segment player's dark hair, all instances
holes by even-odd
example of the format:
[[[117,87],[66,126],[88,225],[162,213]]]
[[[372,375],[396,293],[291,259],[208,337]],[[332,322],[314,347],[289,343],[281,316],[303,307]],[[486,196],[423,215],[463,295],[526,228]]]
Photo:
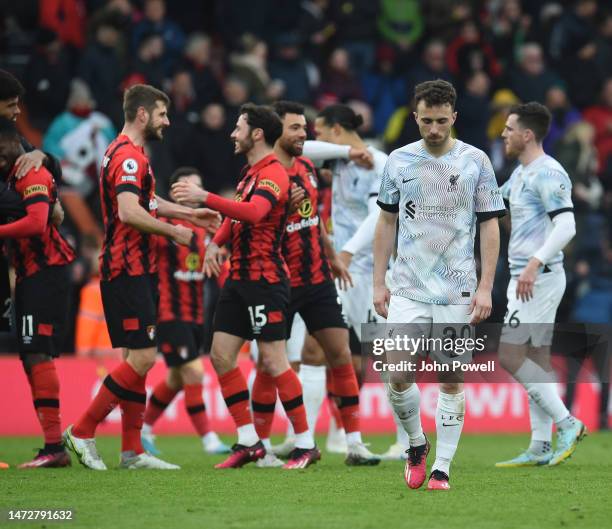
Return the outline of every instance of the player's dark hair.
[[[438,80],[426,81],[415,86],[413,108],[415,109],[420,101],[424,101],[427,107],[440,106],[449,104],[454,111],[457,97],[456,91],[452,84],[442,79],[436,79]]]
[[[320,111],[317,117],[323,118],[326,125],[330,127],[337,124],[348,131],[356,131],[363,123],[363,117],[355,112],[351,107],[341,104],[333,104]]]
[[[304,115],[305,111],[305,107],[301,104],[296,102],[290,101],[278,101],[272,104],[272,108],[278,115],[281,119],[287,114],[291,114]]]
[[[20,140],[20,135],[16,127],[15,123],[11,120],[7,119],[3,117],[0,117],[0,139],[19,142]]]
[[[139,107],[144,107],[147,112],[152,113],[156,106],[159,100],[168,107],[170,103],[169,97],[162,91],[150,85],[136,84],[127,89],[124,94],[123,109],[126,122],[134,122]]]
[[[258,128],[263,131],[265,143],[270,146],[274,146],[275,142],[282,134],[282,123],[276,112],[270,107],[262,105],[256,105],[252,103],[246,103],[240,107],[239,114],[246,114],[246,120],[251,130]]]
[[[171,188],[174,183],[178,182],[181,177],[192,175],[194,174],[200,177],[203,182],[203,178],[201,172],[197,168],[188,166],[183,166],[176,169],[172,174],[169,180],[169,185]]]
[[[548,133],[550,128],[552,117],[550,112],[547,107],[537,102],[530,102],[522,104],[515,105],[509,110],[509,115],[515,114],[517,117],[517,121],[522,128],[531,130],[534,134],[536,141],[540,144]]]
[[[0,101],[11,99],[18,97],[22,97],[25,92],[24,88],[17,78],[8,71],[0,69]]]

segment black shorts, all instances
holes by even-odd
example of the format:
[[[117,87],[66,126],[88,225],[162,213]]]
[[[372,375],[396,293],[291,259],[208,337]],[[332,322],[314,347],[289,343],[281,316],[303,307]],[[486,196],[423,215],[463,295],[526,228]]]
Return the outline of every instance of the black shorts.
[[[277,283],[270,283],[264,279],[256,281],[234,280],[228,279],[222,288],[216,308],[213,325],[213,332],[223,332],[249,340],[255,339],[265,341],[274,341],[287,339],[287,317],[289,306],[290,287],[288,280]]]
[[[316,331],[327,328],[347,328],[346,322],[342,313],[342,308],[335,285],[332,281],[325,281],[319,284],[294,287],[291,290],[291,298],[289,310],[288,327],[289,334],[296,313],[299,313],[305,323],[307,329],[310,334]]]
[[[109,281],[101,281],[100,285],[104,312],[111,341],[113,347],[122,347],[130,349],[139,349],[155,347],[157,343],[156,334],[157,312],[158,295],[156,274],[148,274],[136,276],[131,276],[123,274]]]
[[[18,348],[21,355],[29,353],[42,353],[55,357],[59,356],[63,338],[67,328],[67,322],[70,306],[71,283],[69,265],[47,267],[31,276],[27,277],[16,284],[15,293],[16,324],[18,339]]]
[[[157,338],[160,350],[163,354],[167,367],[179,367],[199,357],[201,353],[204,333],[203,332],[203,324],[198,324],[190,322],[178,321],[164,321],[157,324]]]

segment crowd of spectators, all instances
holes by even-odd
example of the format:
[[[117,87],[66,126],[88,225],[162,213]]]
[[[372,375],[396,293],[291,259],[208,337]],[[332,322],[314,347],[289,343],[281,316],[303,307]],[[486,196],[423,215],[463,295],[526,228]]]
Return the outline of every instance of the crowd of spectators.
[[[161,194],[165,194],[170,173],[180,165],[200,168],[207,188],[218,193],[235,186],[242,161],[234,156],[229,136],[242,102],[269,103],[282,98],[305,103],[310,116],[335,101],[354,105],[365,118],[361,134],[388,151],[420,138],[412,114],[411,101],[414,85],[436,77],[454,82],[458,92],[456,135],[490,154],[501,186],[516,163],[505,158],[500,137],[508,110],[514,102],[535,100],[547,105],[553,116],[552,130],[544,145],[546,152],[560,160],[572,179],[578,231],[567,253],[568,288],[559,319],[609,323],[612,310],[612,249],[610,242],[612,195],[612,8],[607,2],[547,0],[240,0],[24,0],[0,14],[0,66],[18,75],[26,89],[20,126],[25,135],[61,159],[64,170],[63,192],[82,198],[94,220],[98,217],[96,175],[104,148],[122,124],[121,93],[130,84],[144,82],[164,89],[171,97],[170,125],[164,141],[148,147]],[[503,312],[507,264],[501,253],[495,305]],[[70,217],[68,224],[78,245],[87,222]],[[501,251],[507,247],[507,224]]]

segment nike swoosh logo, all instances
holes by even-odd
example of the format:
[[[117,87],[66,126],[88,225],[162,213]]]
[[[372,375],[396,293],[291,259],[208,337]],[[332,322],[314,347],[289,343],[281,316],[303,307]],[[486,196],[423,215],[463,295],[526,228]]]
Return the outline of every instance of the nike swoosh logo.
[[[415,178],[412,178],[408,179],[404,179],[403,178],[402,183],[406,183],[410,181],[417,179]]]

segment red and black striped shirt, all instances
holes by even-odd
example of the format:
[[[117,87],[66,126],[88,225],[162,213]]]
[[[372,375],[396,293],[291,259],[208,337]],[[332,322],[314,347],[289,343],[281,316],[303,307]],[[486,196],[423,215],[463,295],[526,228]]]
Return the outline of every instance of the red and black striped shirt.
[[[159,301],[158,322],[179,321],[199,324],[203,324],[203,290],[204,276],[202,272],[202,266],[205,253],[205,246],[206,230],[186,221],[166,218],[161,219],[172,224],[181,224],[195,231],[189,247],[178,245],[163,236],[158,239],[158,253]]]
[[[289,202],[289,179],[286,171],[274,154],[270,154],[251,167],[245,167],[243,176],[237,187],[236,201],[250,201],[253,196],[259,196],[269,201],[273,207],[265,218],[256,224],[237,221],[231,222],[231,235],[232,251],[230,261],[230,278],[236,280],[247,280],[256,281],[263,278],[272,283],[277,283],[288,278],[289,272],[282,254],[282,240],[288,216]]]
[[[102,212],[105,230],[104,244],[99,259],[101,280],[108,281],[122,274],[136,276],[156,272],[156,249],[157,239],[155,235],[141,232],[119,221],[117,194],[124,192],[130,192],[138,195],[140,204],[151,216],[156,217],[157,203],[155,196],[155,179],[143,148],[135,146],[126,135],[119,135],[108,147],[103,160],[100,177],[100,192]]]
[[[72,262],[75,258],[75,253],[72,247],[60,233],[56,226],[50,220],[51,212],[57,199],[57,190],[53,178],[46,168],[42,167],[38,170],[31,169],[23,178],[17,180],[13,175],[9,183],[22,198],[24,207],[39,202],[46,202],[49,206],[49,217],[46,228],[42,235],[16,239],[12,240],[12,260],[16,275],[16,280],[20,281],[48,267],[66,265]]]
[[[315,168],[310,160],[304,157],[297,157],[292,167],[287,170],[291,184],[295,184],[305,190],[305,196],[298,209],[288,219],[285,236],[283,240],[283,253],[291,275],[291,287],[295,287],[313,284],[318,284],[332,278],[328,261],[325,255],[321,237],[320,223],[318,207],[318,185]]]

